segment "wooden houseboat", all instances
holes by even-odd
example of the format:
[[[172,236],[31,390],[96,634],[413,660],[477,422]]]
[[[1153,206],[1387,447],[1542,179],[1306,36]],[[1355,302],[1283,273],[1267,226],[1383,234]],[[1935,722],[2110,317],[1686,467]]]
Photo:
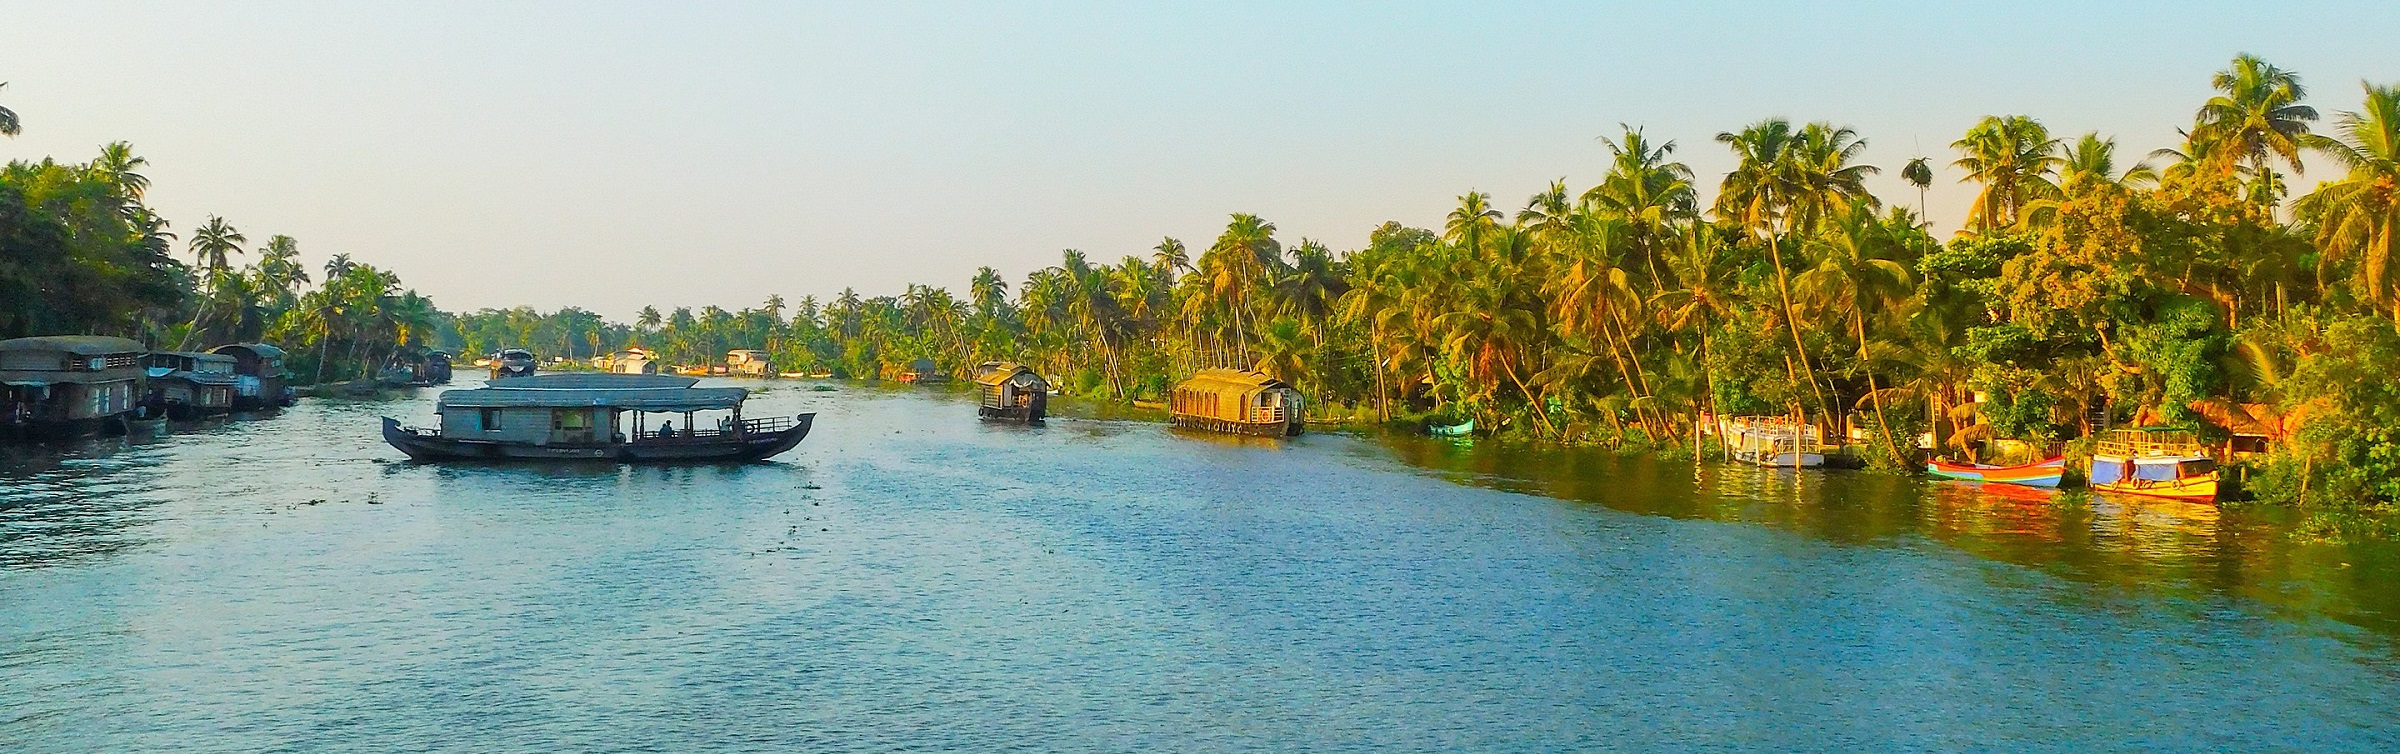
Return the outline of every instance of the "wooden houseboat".
[[[660,371],[654,353],[639,347],[629,348],[594,358],[593,365],[599,372],[620,374],[655,374]]]
[[[21,440],[62,439],[102,431],[123,431],[125,416],[134,410],[145,373],[141,360],[146,349],[134,340],[102,336],[47,336],[0,340],[0,437]]]
[[[769,356],[765,351],[752,349],[737,349],[726,352],[726,373],[731,376],[763,378],[773,376]]]
[[[943,372],[935,360],[928,358],[920,358],[911,361],[905,368],[898,370],[894,377],[896,381],[912,384],[940,384],[950,382],[951,376]]]
[[[234,405],[237,410],[255,410],[290,406],[296,403],[296,394],[290,384],[290,376],[284,365],[285,352],[278,347],[260,343],[221,345],[210,352],[217,354],[235,358],[236,384],[234,394]]]
[[[141,405],[146,416],[190,420],[233,411],[238,377],[236,373],[237,360],[233,357],[216,353],[165,351],[148,353],[144,358],[146,370],[146,390]]]
[[[2143,428],[2112,430],[2103,435],[2090,463],[2088,481],[2092,490],[2210,503],[2216,500],[2219,473],[2216,460],[2191,432],[2173,429]]]
[[[534,376],[537,370],[538,359],[531,351],[519,348],[502,349],[493,357],[490,375],[490,380],[508,379]]]
[[[1049,386],[1041,376],[1029,367],[1011,362],[985,362],[976,368],[974,378],[980,393],[979,414],[982,418],[1029,423],[1044,421]]]
[[[1288,384],[1260,372],[1219,368],[1201,370],[1170,390],[1168,405],[1173,426],[1192,429],[1262,436],[1287,436],[1300,434],[1304,426],[1303,398],[1299,392]]]
[[[388,416],[382,420],[385,440],[417,461],[458,460],[596,460],[626,462],[733,462],[761,460],[796,447],[812,427],[814,414],[744,419],[740,411],[749,391],[738,387],[695,387],[697,379],[662,375],[554,374],[507,379],[482,388],[445,391],[437,401],[438,426],[428,429],[406,427]],[[700,412],[720,412],[712,429],[694,424]],[[651,414],[681,414],[682,422],[668,417],[652,427],[647,420]]]
[[[1719,435],[1731,460],[1763,467],[1814,468],[1824,466],[1827,447],[1822,444],[1822,434],[1815,425],[1780,416],[1747,416],[1724,419],[1719,428]]]
[[[435,350],[427,353],[422,360],[419,372],[420,380],[429,385],[438,385],[447,384],[451,381],[453,374],[452,356],[446,352]]]

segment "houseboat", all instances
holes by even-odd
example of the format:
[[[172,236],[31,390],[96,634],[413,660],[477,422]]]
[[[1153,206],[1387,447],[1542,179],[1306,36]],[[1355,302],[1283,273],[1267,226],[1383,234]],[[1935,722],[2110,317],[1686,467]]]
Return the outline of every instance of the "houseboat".
[[[2111,430],[2102,436],[2090,463],[2088,481],[2092,490],[2209,503],[2215,502],[2218,487],[2218,470],[2216,460],[2191,432],[2181,430],[2157,428]]]
[[[1168,405],[1172,424],[1178,427],[1228,433],[1276,437],[1300,434],[1304,427],[1303,399],[1299,391],[1282,381],[1256,371],[1213,368],[1201,370],[1170,390]]]
[[[438,385],[447,384],[451,381],[453,374],[452,356],[446,352],[436,350],[428,352],[422,360],[420,370],[420,380],[429,385]]]
[[[237,410],[256,410],[293,406],[296,402],[296,394],[290,384],[290,375],[284,365],[285,352],[276,346],[259,343],[225,345],[212,349],[212,353],[233,357],[235,361],[236,384],[234,394],[234,405]]]
[[[928,358],[920,358],[911,361],[907,367],[896,374],[895,379],[900,382],[912,384],[938,384],[950,382],[950,376],[943,372],[935,360]]]
[[[648,350],[638,347],[629,348],[594,358],[593,365],[597,371],[618,374],[656,374],[659,370],[655,355]]]
[[[726,352],[726,372],[729,376],[752,377],[760,378],[773,376],[768,355],[765,351],[750,349],[737,349]]]
[[[519,348],[502,349],[493,357],[490,375],[490,379],[494,380],[527,377],[533,376],[537,371],[538,359],[531,351]]]
[[[1779,416],[1748,416],[1725,419],[1719,428],[1719,435],[1731,460],[1763,467],[1814,468],[1824,466],[1826,448],[1822,443],[1822,433],[1814,425]]]
[[[146,416],[190,420],[233,411],[238,377],[236,373],[237,360],[232,356],[201,352],[162,351],[149,353],[143,358],[146,370],[145,395],[140,404]]]
[[[49,336],[0,340],[0,439],[35,440],[67,438],[102,431],[123,431],[126,415],[135,409],[145,371],[141,362],[145,347],[129,339],[101,336]]]
[[[414,460],[592,460],[626,462],[735,462],[761,460],[792,449],[807,435],[815,414],[744,419],[741,409],[749,391],[738,387],[696,387],[697,379],[663,375],[581,374],[563,373],[506,379],[481,388],[444,391],[437,401],[437,425],[427,429],[407,427],[388,417],[382,419],[385,440]],[[702,413],[711,413],[714,424],[701,429]],[[649,420],[655,414],[668,414],[654,425]]]
[[[974,377],[980,392],[979,415],[985,419],[1030,423],[1036,423],[1044,421],[1049,386],[1041,376],[1029,367],[1014,362],[986,362],[977,366]]]

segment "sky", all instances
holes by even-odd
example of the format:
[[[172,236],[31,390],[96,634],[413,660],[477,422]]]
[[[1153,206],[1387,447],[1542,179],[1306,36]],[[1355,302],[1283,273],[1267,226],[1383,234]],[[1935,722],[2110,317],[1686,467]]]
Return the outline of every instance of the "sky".
[[[892,295],[917,282],[963,291],[975,268],[992,265],[1013,281],[1077,248],[1098,262],[1146,254],[1166,236],[1204,249],[1237,211],[1271,220],[1288,246],[1307,238],[1347,251],[1385,221],[1435,228],[1462,193],[1483,190],[1511,210],[1558,178],[1580,192],[1601,176],[1620,123],[1676,144],[1708,198],[1734,159],[1712,136],[1770,116],[1851,126],[1869,142],[1863,161],[1884,168],[1868,185],[1888,202],[1919,203],[1897,168],[1918,155],[1942,165],[1925,207],[1941,234],[1955,229],[1973,195],[1948,145],[1985,114],[2030,114],[2066,138],[2094,130],[2117,138],[2126,157],[2177,143],[2215,72],[2242,51],[2299,73],[2326,114],[2359,106],[2359,81],[2400,82],[2400,2],[2365,2],[1349,3],[152,3],[0,1],[0,104],[18,113],[25,133],[0,142],[0,159],[88,160],[102,144],[123,139],[150,161],[151,203],[184,231],[220,214],[255,241],[291,234],[314,267],[336,252],[390,270],[445,309],[581,306],[623,320],[645,305],[747,307],[773,296]]]

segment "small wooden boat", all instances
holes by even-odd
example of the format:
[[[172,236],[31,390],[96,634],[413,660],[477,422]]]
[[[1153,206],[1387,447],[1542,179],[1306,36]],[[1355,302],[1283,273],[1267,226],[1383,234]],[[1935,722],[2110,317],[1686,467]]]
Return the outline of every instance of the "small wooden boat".
[[[2169,429],[2145,428],[2113,430],[2103,436],[2091,461],[2088,479],[2092,490],[2148,496],[2193,502],[2214,503],[2218,489],[2218,468],[2214,458],[2191,432]]]
[[[1795,468],[1816,468],[1824,465],[1826,448],[1821,441],[1821,433],[1815,426],[1782,417],[1737,417],[1724,421],[1720,428],[1720,436],[1731,459],[1737,462],[1766,467]]]
[[[1470,418],[1463,422],[1453,425],[1429,424],[1427,430],[1429,435],[1437,437],[1460,437],[1472,435],[1476,427],[1474,419]]]
[[[974,380],[979,388],[980,397],[978,413],[984,419],[1032,423],[1040,423],[1045,419],[1048,385],[1033,369],[1013,362],[986,362],[977,366],[974,372]]]
[[[628,462],[729,462],[761,460],[792,449],[808,434],[815,415],[744,419],[739,410],[749,391],[738,387],[695,387],[697,379],[656,375],[594,374],[556,374],[508,379],[480,389],[445,391],[437,401],[438,428],[410,428],[389,417],[382,419],[385,441],[417,461],[462,460],[594,460]],[[730,411],[711,429],[700,429],[693,421],[701,411]],[[653,430],[645,425],[645,416],[655,413],[683,414],[680,429],[669,419]]]
[[[2062,480],[2065,458],[2061,456],[2034,463],[2009,466],[1943,462],[1935,459],[1927,463],[1927,472],[1937,477],[1970,481],[2002,483],[2036,487],[2057,488]]]

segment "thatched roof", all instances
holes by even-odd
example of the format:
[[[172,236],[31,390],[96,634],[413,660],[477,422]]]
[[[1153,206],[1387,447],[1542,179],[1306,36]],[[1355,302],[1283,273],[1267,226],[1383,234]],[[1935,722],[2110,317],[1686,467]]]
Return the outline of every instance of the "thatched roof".
[[[1290,385],[1263,373],[1254,371],[1220,368],[1202,369],[1188,379],[1177,385],[1175,389],[1181,391],[1211,392],[1220,394],[1245,395],[1265,390],[1289,389]]]
[[[60,335],[19,338],[0,341],[0,351],[57,351],[83,356],[97,356],[125,353],[141,353],[146,351],[145,347],[137,341],[119,337],[80,335]]]
[[[1026,366],[1013,362],[985,362],[976,367],[973,377],[974,381],[985,386],[995,386],[1010,379],[1019,374],[1031,374],[1040,379],[1038,373]]]

